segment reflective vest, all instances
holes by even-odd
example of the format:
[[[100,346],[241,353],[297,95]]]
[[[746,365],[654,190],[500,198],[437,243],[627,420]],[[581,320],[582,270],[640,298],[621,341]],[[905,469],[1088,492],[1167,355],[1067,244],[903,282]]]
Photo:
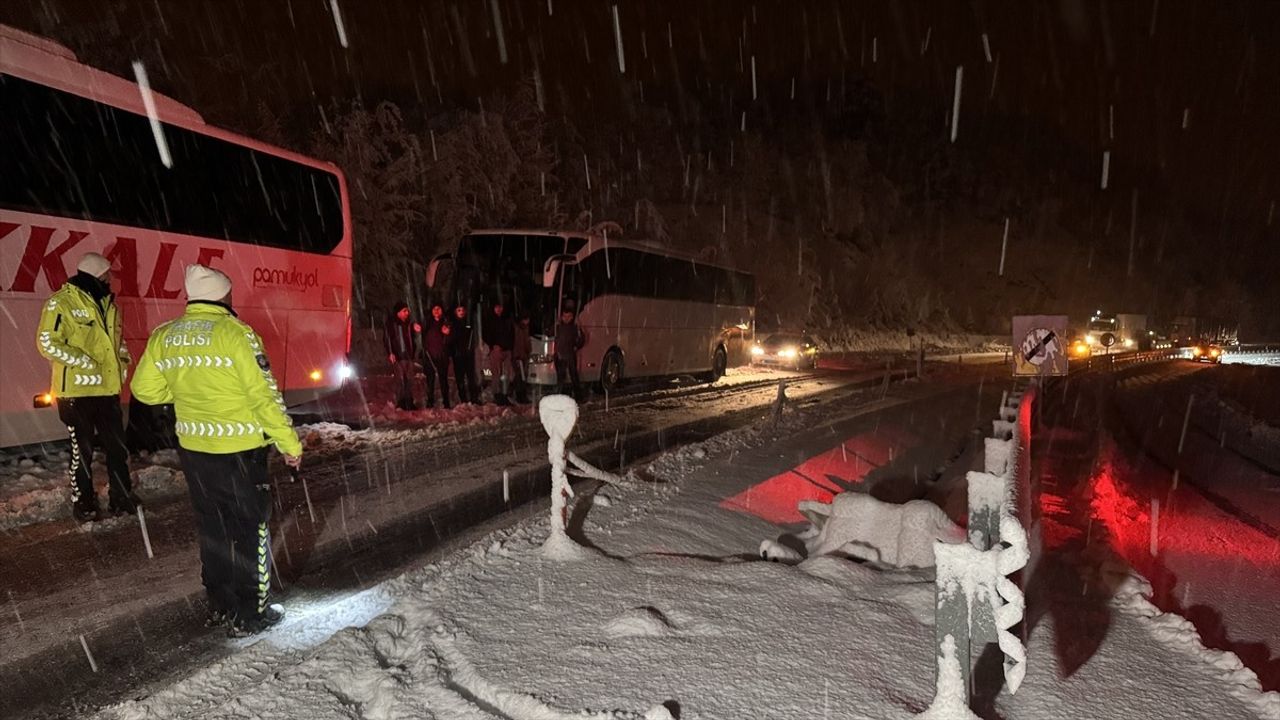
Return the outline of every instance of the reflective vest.
[[[99,303],[85,290],[68,280],[43,306],[35,340],[38,351],[52,364],[51,393],[59,397],[112,396],[120,394],[130,360],[122,336],[119,310],[110,295]]]
[[[235,453],[274,444],[281,453],[300,456],[302,448],[273,375],[260,337],[250,326],[236,318],[232,310],[218,303],[190,302],[183,316],[159,326],[151,335],[131,385],[133,396],[147,404],[174,404],[179,445],[188,450],[217,454]]]

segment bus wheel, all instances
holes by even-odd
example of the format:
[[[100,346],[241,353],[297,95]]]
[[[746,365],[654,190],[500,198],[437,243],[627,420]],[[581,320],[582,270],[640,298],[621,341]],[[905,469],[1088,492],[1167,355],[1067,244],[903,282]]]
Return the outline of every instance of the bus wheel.
[[[600,385],[607,394],[619,389],[623,379],[623,365],[621,355],[615,350],[611,350],[606,353],[601,365]]]
[[[713,355],[712,368],[708,376],[709,382],[714,383],[725,375],[727,368],[727,355],[724,347],[717,347]]]

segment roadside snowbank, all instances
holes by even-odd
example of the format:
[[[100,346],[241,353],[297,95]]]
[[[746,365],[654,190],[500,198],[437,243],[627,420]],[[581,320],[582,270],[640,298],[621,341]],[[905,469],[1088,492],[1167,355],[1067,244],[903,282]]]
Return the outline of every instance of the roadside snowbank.
[[[0,532],[39,522],[70,517],[68,481],[69,451],[57,448],[42,454],[7,451],[0,458]],[[133,460],[131,466],[135,491],[148,502],[187,493],[176,450],[163,450],[155,453],[145,453]],[[95,488],[102,508],[107,504],[107,483],[103,455],[99,453],[94,461]]]

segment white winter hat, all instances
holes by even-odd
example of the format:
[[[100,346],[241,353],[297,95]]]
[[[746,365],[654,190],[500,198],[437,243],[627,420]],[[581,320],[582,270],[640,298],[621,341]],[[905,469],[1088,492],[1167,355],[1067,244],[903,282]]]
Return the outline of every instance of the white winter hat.
[[[77,270],[86,273],[95,277],[100,277],[110,270],[112,266],[110,261],[100,254],[95,252],[88,252],[80,260],[77,266]]]
[[[185,287],[189,301],[222,301],[230,292],[232,287],[230,279],[220,271],[198,264],[194,264],[187,267],[185,273]]]

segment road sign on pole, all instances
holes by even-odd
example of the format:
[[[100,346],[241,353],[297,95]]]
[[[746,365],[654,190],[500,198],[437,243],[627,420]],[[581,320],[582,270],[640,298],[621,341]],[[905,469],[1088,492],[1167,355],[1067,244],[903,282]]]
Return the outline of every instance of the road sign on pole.
[[[1012,323],[1013,370],[1014,376],[1059,376],[1068,374],[1068,357],[1066,351],[1068,317],[1063,315],[1036,315],[1032,316],[1013,316]]]

